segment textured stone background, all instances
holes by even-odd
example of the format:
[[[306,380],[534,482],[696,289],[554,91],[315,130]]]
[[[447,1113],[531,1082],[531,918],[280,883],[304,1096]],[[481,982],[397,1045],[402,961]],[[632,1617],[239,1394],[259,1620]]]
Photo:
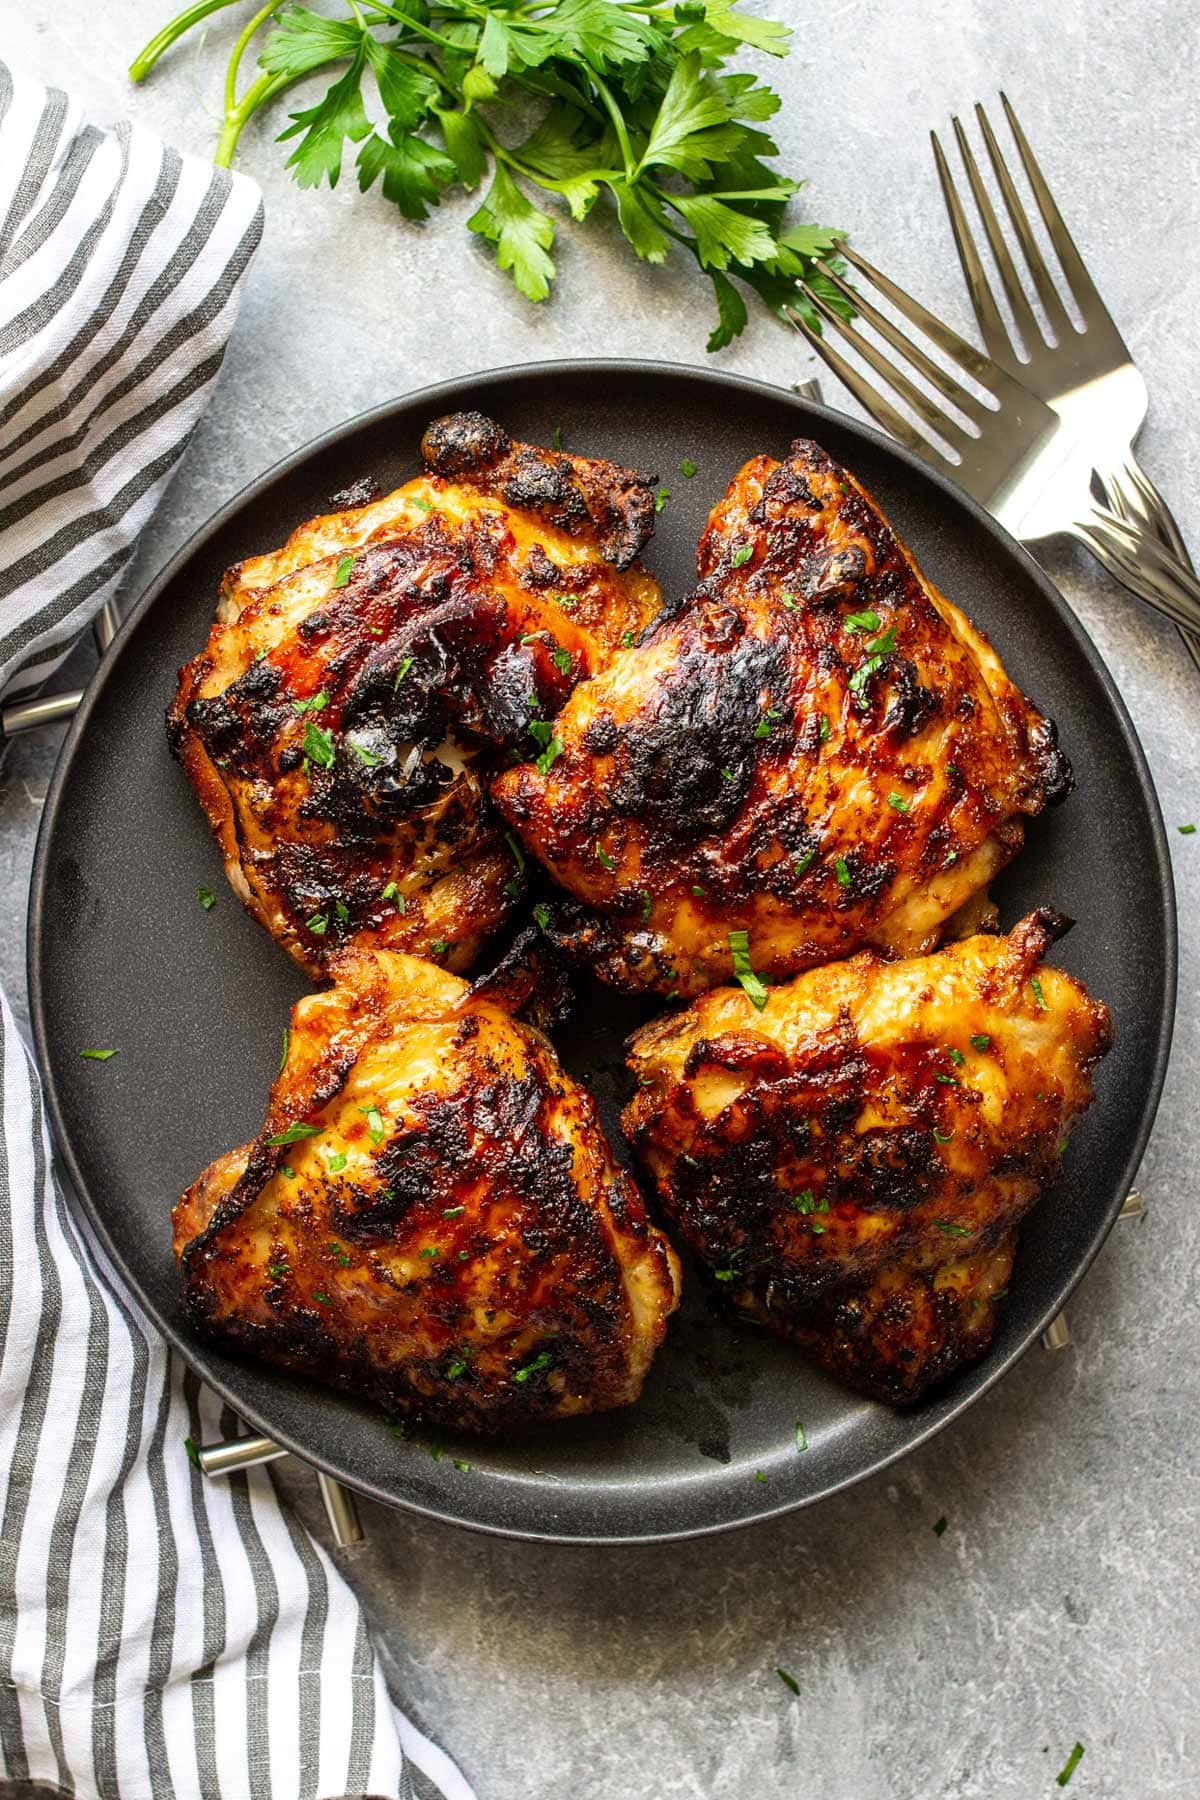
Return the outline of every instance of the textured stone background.
[[[1172,1074],[1142,1176],[1149,1218],[1118,1230],[1071,1306],[1075,1349],[1054,1358],[1037,1349],[961,1423],[886,1477],[775,1526],[682,1546],[602,1553],[505,1544],[365,1508],[369,1542],[349,1566],[389,1654],[398,1693],[461,1760],[485,1800],[665,1800],[734,1794],[767,1800],[1011,1800],[1058,1792],[1053,1777],[1077,1737],[1087,1749],[1070,1791],[1085,1800],[1157,1800],[1200,1793],[1197,1729],[1197,1257],[1195,1089],[1200,841],[1173,828],[1200,815],[1195,719],[1200,682],[1175,638],[1081,558],[1060,550],[1047,563],[1113,669],[1149,753],[1170,831],[1183,928],[1180,1012]],[[769,73],[787,101],[778,129],[788,167],[808,173],[807,211],[851,229],[865,251],[965,328],[965,305],[927,149],[927,129],[1003,85],[1012,96],[1153,393],[1143,454],[1199,550],[1200,264],[1200,61],[1192,0],[1030,0],[1011,8],[986,0],[836,0],[821,10],[779,0],[769,9],[797,26],[795,54]],[[561,292],[540,310],[520,301],[462,230],[466,199],[423,230],[403,226],[375,198],[295,192],[265,132],[245,140],[240,164],[264,181],[268,224],[220,391],[145,545],[131,591],[245,480],[325,427],[407,388],[487,366],[549,356],[621,354],[704,362],[705,300],[689,270],[646,272],[620,255],[604,228],[561,236]],[[0,0],[3,54],[88,96],[101,119],[127,112],[189,149],[210,144],[221,81],[214,49],[181,48],[139,94],[125,86],[123,65],[171,9],[166,0]],[[6,985],[20,988],[25,890],[34,831],[55,748],[45,735],[10,754],[0,789],[0,881]],[[801,344],[765,317],[719,363],[784,384],[815,371]],[[798,1702],[777,1681],[777,1663],[800,1681]],[[312,1513],[304,1477],[284,1477]]]

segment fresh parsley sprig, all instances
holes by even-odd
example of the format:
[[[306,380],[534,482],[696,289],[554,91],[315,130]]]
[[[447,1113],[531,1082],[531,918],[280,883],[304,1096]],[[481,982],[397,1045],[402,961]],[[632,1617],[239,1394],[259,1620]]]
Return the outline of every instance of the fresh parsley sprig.
[[[676,251],[692,255],[711,284],[718,317],[707,347],[722,349],[746,327],[748,293],[785,318],[789,308],[820,324],[797,283],[804,276],[837,312],[849,309],[816,264],[835,250],[839,233],[819,225],[786,223],[785,210],[800,184],[767,165],[778,149],[763,127],[780,107],[779,96],[752,74],[727,67],[745,49],[781,58],[788,53],[790,33],[781,23],[740,12],[740,0],[497,0],[491,5],[469,0],[348,0],[344,16],[324,16],[287,0],[272,0],[247,21],[230,50],[216,162],[228,167],[248,121],[296,83],[323,71],[329,84],[314,102],[293,112],[279,139],[292,145],[287,163],[300,187],[335,186],[351,153],[360,190],[377,186],[408,220],[423,221],[452,187],[488,188],[466,224],[487,243],[522,295],[545,300],[555,279],[554,244],[564,213],[580,224],[607,206],[636,256],[654,266]],[[237,0],[196,0],[153,37],[129,68],[139,82],[179,37]],[[242,62],[257,39],[259,76],[243,84]],[[542,115],[528,132],[531,105]]]

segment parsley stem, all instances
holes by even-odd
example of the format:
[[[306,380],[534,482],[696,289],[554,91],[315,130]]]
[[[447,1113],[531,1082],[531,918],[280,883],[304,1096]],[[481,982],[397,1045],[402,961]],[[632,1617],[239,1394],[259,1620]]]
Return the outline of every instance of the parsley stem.
[[[612,94],[600,76],[591,71],[591,80],[613,124],[622,156],[625,177],[632,185],[640,171],[635,169],[632,149],[624,118]]]
[[[268,4],[264,6],[251,18],[235,41],[227,66],[224,97],[225,119],[238,111],[237,92],[237,79],[241,59],[248,44],[260,28],[283,4],[285,0],[268,0]]]
[[[236,0],[194,0],[193,4],[187,7],[150,39],[129,66],[128,72],[131,80],[136,83],[143,81],[167,49],[194,26],[213,13],[236,3]]]
[[[364,4],[373,12],[381,15],[390,21],[400,25],[429,42],[440,46],[460,56],[464,53],[464,46],[433,30],[396,8],[384,3],[384,0],[362,0]]]
[[[254,113],[278,94],[302,78],[298,75],[279,76],[263,74],[249,87],[233,111],[226,113],[213,158],[217,167],[230,167],[241,132]]]

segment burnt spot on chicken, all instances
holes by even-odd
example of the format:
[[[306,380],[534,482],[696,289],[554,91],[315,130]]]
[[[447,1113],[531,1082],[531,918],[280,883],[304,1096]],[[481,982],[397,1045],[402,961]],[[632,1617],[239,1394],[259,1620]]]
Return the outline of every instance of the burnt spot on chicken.
[[[609,799],[616,810],[682,839],[697,838],[725,831],[745,802],[756,768],[761,741],[754,733],[783,673],[780,647],[756,638],[743,638],[739,633],[732,641],[686,650],[660,681],[648,705],[620,730],[612,752],[614,760]]]

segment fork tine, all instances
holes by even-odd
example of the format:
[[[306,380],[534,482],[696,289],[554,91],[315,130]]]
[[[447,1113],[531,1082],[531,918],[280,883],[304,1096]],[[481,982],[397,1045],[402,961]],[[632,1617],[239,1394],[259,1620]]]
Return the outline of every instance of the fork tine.
[[[839,243],[837,253],[868,279],[900,313],[915,325],[954,362],[982,386],[997,397],[1020,398],[1025,391],[998,363],[969,343],[914,298],[878,270],[850,244]]]
[[[1019,375],[1019,364],[1005,324],[997,306],[946,158],[936,131],[931,131],[930,135],[939,179],[948,212],[960,262],[977,319],[986,345],[993,357],[1012,374]]]
[[[1089,275],[1030,147],[1014,111],[1005,93],[1001,90],[1001,103],[1042,218],[1069,288],[1086,322],[1089,311],[1107,320],[1109,315]]]
[[[789,309],[787,315],[792,325],[803,334],[812,348],[824,361],[834,374],[854,395],[867,413],[890,435],[935,468],[953,473],[953,464],[895,408],[798,312]]]
[[[1028,350],[1045,341],[1017,274],[969,142],[960,120],[955,116],[951,119],[956,141],[983,229],[1018,329]]]
[[[990,160],[1012,225],[1044,309],[1057,339],[1061,342],[1068,338],[1074,329],[1031,229],[1027,215],[982,105],[977,102],[975,110]]]
[[[911,381],[847,320],[843,319],[811,285],[806,282],[801,284],[807,297],[826,323],[839,333],[887,385],[901,397],[927,426],[957,446],[973,440],[963,427]],[[896,346],[903,355],[911,357],[914,347],[897,331],[895,335]],[[914,362],[921,354],[918,350]]]
[[[884,340],[911,362],[939,392],[977,424],[982,424],[990,415],[990,410],[977,400],[975,396],[901,332],[891,319],[877,309],[866,295],[850,286],[829,263],[819,260],[817,267],[829,283],[850,302],[860,316],[875,329]]]

